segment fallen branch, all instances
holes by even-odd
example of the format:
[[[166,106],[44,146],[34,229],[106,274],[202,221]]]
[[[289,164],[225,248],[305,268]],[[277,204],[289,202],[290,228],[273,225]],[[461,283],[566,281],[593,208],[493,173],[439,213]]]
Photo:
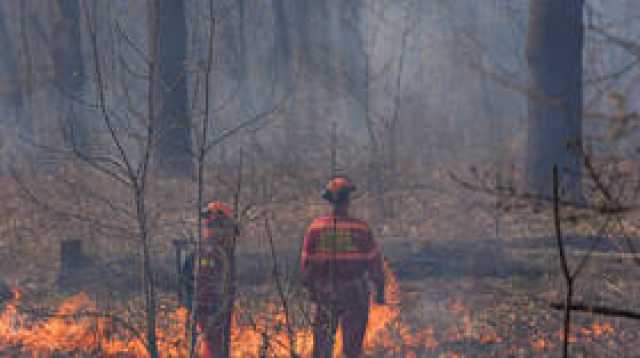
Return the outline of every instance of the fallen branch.
[[[600,315],[612,317],[629,318],[629,319],[640,320],[640,312],[614,308],[604,306],[581,304],[583,303],[576,303],[569,305],[569,311],[571,311],[595,314]],[[565,304],[561,303],[551,303],[550,307],[556,310],[565,310]]]

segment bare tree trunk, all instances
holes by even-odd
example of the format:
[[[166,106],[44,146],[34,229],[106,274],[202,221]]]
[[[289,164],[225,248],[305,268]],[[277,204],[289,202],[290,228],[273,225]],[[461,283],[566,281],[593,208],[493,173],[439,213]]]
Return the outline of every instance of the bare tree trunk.
[[[412,29],[410,22],[412,9],[407,5],[404,16],[404,29],[401,35],[401,42],[396,73],[395,84],[395,94],[393,100],[393,110],[388,128],[388,155],[386,158],[388,162],[387,166],[388,170],[387,175],[387,185],[391,190],[395,190],[398,184],[398,173],[397,169],[398,151],[397,145],[398,133],[402,104],[402,89],[408,38]],[[391,194],[387,199],[387,216],[391,217],[395,217],[395,203]]]
[[[277,84],[283,87],[285,95],[289,93],[293,90],[293,67],[292,48],[290,32],[290,27],[288,23],[287,14],[285,7],[285,0],[273,0],[272,4],[274,17],[274,53],[272,66],[274,73],[273,77]]]
[[[240,203],[243,184],[243,174],[244,164],[243,160],[244,154],[243,149],[241,146],[239,155],[237,179],[234,197],[234,223],[235,227],[231,245],[225,248],[226,259],[229,264],[228,272],[225,273],[223,278],[224,282],[223,313],[223,330],[224,334],[223,341],[223,354],[225,358],[231,357],[231,338],[232,320],[236,290],[236,275],[237,271],[235,257],[236,243],[239,233],[239,225],[241,220]]]
[[[188,109],[185,63],[186,59],[187,32],[184,0],[167,1],[157,0],[152,0],[152,4],[157,21],[157,28],[150,31],[157,34],[157,64],[158,78],[156,82],[156,93],[158,98],[157,115],[158,122],[155,141],[157,148],[156,164],[162,173],[172,175],[192,177],[194,173],[191,127]]]
[[[366,76],[366,96],[362,97],[362,103],[365,113],[364,118],[367,131],[369,138],[370,153],[368,173],[368,186],[372,194],[376,209],[376,222],[383,222],[386,210],[384,194],[385,182],[384,180],[383,153],[380,142],[377,135],[371,112],[370,103],[368,94],[369,88],[369,75],[371,72],[370,56],[366,52],[364,41],[362,39],[362,51],[365,52]]]
[[[145,302],[145,314],[147,329],[147,342],[149,349],[150,356],[153,358],[159,357],[156,330],[156,303],[155,280],[150,249],[150,240],[148,228],[148,219],[146,207],[144,184],[135,188],[136,213],[137,217],[139,233],[143,251],[143,279]]]
[[[147,118],[146,139],[143,156],[140,164],[135,173],[131,172],[130,176],[134,185],[136,209],[136,217],[138,221],[138,229],[143,251],[144,288],[147,328],[147,341],[151,358],[155,358],[159,356],[156,331],[156,307],[155,280],[150,249],[150,237],[148,227],[148,217],[145,198],[150,164],[156,143],[157,135],[155,131],[165,129],[161,125],[158,129],[157,123],[163,123],[161,117],[157,116],[157,91],[163,89],[158,86],[157,82],[162,82],[163,76],[159,65],[160,45],[159,29],[161,23],[157,4],[151,3],[148,9],[150,26],[149,41],[149,53],[147,97]]]
[[[530,5],[530,13],[526,55],[529,67],[532,92],[528,99],[529,116],[527,172],[532,190],[546,197],[551,197],[551,175],[553,166],[557,165],[562,174],[564,188],[571,197],[578,199],[582,193],[580,188],[582,140],[582,55],[584,40],[583,9],[583,0],[558,1],[554,0],[531,0]]]
[[[21,1],[19,7],[19,30],[22,64],[23,68],[20,72],[24,73],[24,78],[22,82],[21,95],[22,95],[21,106],[19,110],[20,120],[22,123],[20,127],[22,134],[30,140],[37,142],[40,136],[35,132],[32,114],[33,114],[33,103],[32,96],[34,89],[34,63],[32,55],[31,46],[29,39],[28,28],[26,21],[29,16],[26,1]]]
[[[569,269],[568,262],[563,239],[563,235],[561,227],[561,219],[559,201],[560,201],[559,190],[559,176],[557,166],[552,167],[553,182],[552,180],[553,200],[554,228],[561,267],[566,286],[564,309],[563,340],[563,358],[569,357],[569,345],[571,329],[571,312],[575,280],[578,270],[572,274]]]
[[[365,36],[366,31],[359,31],[357,34],[358,55],[362,62],[362,68],[355,69],[356,73],[360,73],[361,77],[356,77],[352,88],[352,92],[357,102],[362,106],[364,125],[367,131],[369,142],[368,186],[373,198],[375,209],[376,222],[383,222],[386,213],[385,194],[384,146],[375,128],[369,94],[370,90],[370,76],[372,72],[371,55],[368,42]]]
[[[253,95],[255,86],[251,81],[250,72],[251,74],[250,48],[248,38],[248,30],[247,25],[251,24],[250,19],[249,7],[247,5],[247,0],[235,0],[238,9],[239,23],[237,29],[237,35],[235,37],[237,52],[236,64],[239,84],[242,89],[240,93],[241,97],[242,109],[246,113],[252,113],[256,102]]]
[[[20,97],[16,90],[20,88],[18,80],[16,76],[18,71],[17,56],[17,47],[12,43],[11,36],[7,22],[8,17],[7,16],[4,4],[0,5],[0,46],[5,49],[4,55],[0,59],[0,73],[2,76],[0,78],[3,82],[0,89],[0,93],[3,97],[9,94],[9,98],[17,105]]]
[[[91,161],[91,158],[85,158],[86,162],[91,163],[93,168],[112,177],[130,189],[135,207],[135,218],[137,226],[137,235],[142,252],[143,286],[146,329],[146,346],[151,358],[159,357],[156,329],[156,304],[155,281],[151,250],[151,236],[149,228],[149,218],[146,201],[149,173],[149,165],[153,154],[156,125],[156,86],[155,82],[158,78],[156,63],[157,55],[157,36],[156,31],[159,19],[155,16],[152,4],[148,3],[148,20],[154,24],[150,28],[148,71],[149,75],[147,86],[147,120],[141,160],[138,165],[134,165],[116,128],[107,105],[107,93],[104,77],[101,48],[98,43],[97,21],[95,17],[91,19],[85,6],[83,10],[87,25],[88,35],[90,39],[93,61],[92,65],[98,111],[107,130],[112,144],[116,149],[118,166],[119,170],[114,171]]]
[[[198,264],[202,250],[203,232],[203,223],[201,211],[204,206],[204,187],[206,158],[207,152],[206,147],[209,136],[209,130],[210,108],[211,98],[210,94],[211,88],[211,76],[214,54],[214,41],[216,29],[216,22],[213,8],[214,0],[209,0],[209,15],[208,20],[209,24],[207,37],[208,41],[206,65],[204,76],[204,115],[201,124],[201,137],[198,143],[197,172],[197,206],[196,211],[198,228],[197,229],[198,234],[197,238],[194,262],[194,279],[193,284],[194,289],[192,299],[199,297],[199,292],[198,281],[200,273]],[[197,330],[196,313],[197,301],[191,304],[192,310],[190,313],[190,329],[189,356],[191,358],[195,356],[195,348],[197,340]]]
[[[310,20],[311,16],[309,0],[301,0],[299,1],[292,1],[293,12],[292,19],[292,29],[295,41],[292,50],[292,54],[293,60],[292,65],[295,75],[292,86],[294,90],[291,101],[292,105],[291,111],[293,115],[288,116],[289,121],[285,126],[284,133],[285,137],[284,162],[287,167],[291,166],[295,166],[299,163],[302,154],[300,150],[293,150],[293,148],[299,147],[302,128],[308,121],[310,94],[312,87],[309,82],[311,81],[309,73],[310,59],[312,49],[311,44]]]
[[[0,79],[3,82],[0,88],[0,95],[5,98],[9,98],[9,106],[19,109],[22,104],[22,95],[21,91],[22,87],[18,74],[18,45],[13,43],[9,29],[7,12],[4,5],[0,5],[0,45],[4,49],[4,54],[0,60]]]
[[[339,14],[337,15],[339,23],[338,40],[336,46],[340,49],[341,63],[338,74],[340,88],[336,92],[344,92],[348,95],[343,96],[346,106],[344,115],[349,128],[356,131],[361,130],[366,125],[365,121],[366,110],[361,104],[368,102],[369,90],[369,54],[363,48],[363,36],[367,36],[365,28],[367,24],[363,8],[368,5],[362,0],[339,1],[340,5],[338,8]]]
[[[369,187],[372,192],[376,208],[376,222],[383,222],[387,211],[385,199],[385,189],[386,185],[385,178],[385,170],[384,165],[383,150],[380,145],[368,107],[366,116],[367,120],[367,127],[369,135],[370,144],[369,173]]]
[[[295,109],[296,96],[294,96],[296,83],[295,75],[296,71],[296,62],[294,46],[292,39],[294,36],[291,32],[295,27],[290,25],[289,21],[296,21],[291,19],[291,12],[287,12],[287,5],[293,6],[290,0],[274,0],[272,3],[272,8],[274,19],[273,32],[274,49],[272,58],[273,80],[277,86],[273,98],[272,105],[276,105],[275,102],[280,94],[293,97],[285,105],[286,109],[283,112],[284,119],[283,134],[285,139],[284,141],[286,146],[283,159],[287,165],[294,163],[297,155],[294,151],[290,150],[295,143],[296,133],[299,126],[299,120],[289,112]]]
[[[370,146],[370,155],[368,172],[368,182],[370,190],[371,190],[376,209],[376,222],[383,222],[386,214],[385,192],[384,161],[382,158],[382,151],[380,148],[378,140],[373,127],[372,121],[367,112],[367,128],[369,128]]]
[[[6,104],[6,108],[13,110],[16,131],[18,135],[31,135],[30,125],[25,125],[27,124],[24,117],[24,98],[23,85],[19,76],[18,54],[19,48],[19,44],[13,42],[9,29],[7,13],[10,13],[3,3],[0,7],[0,47],[6,50],[4,55],[0,60],[0,92],[1,98],[8,100],[0,102]],[[10,144],[14,149],[15,153],[24,153],[22,146],[16,142],[8,143],[10,136],[6,134],[1,137],[0,150],[5,151]],[[7,163],[0,163],[0,173],[4,171],[4,166]],[[16,149],[19,145],[20,149]]]
[[[54,64],[54,85],[61,94],[60,102],[65,113],[63,122],[66,140],[75,141],[69,145],[85,154],[89,152],[90,144],[88,124],[78,109],[85,83],[85,77],[84,58],[81,46],[80,23],[80,8],[78,0],[57,0],[56,5],[58,13],[54,22],[52,55]]]

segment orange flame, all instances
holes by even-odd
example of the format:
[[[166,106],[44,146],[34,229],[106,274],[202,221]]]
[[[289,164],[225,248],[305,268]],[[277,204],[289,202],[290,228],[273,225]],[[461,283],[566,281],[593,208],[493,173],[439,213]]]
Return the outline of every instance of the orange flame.
[[[15,347],[21,351],[39,355],[50,355],[56,352],[74,352],[90,354],[99,352],[103,356],[124,356],[144,357],[148,355],[142,338],[138,338],[143,332],[124,331],[107,315],[99,314],[95,303],[84,292],[64,300],[56,311],[43,320],[31,323],[27,316],[19,312],[20,292],[15,289],[13,300],[7,304],[0,316],[0,351],[5,347]],[[408,326],[399,321],[400,310],[398,306],[400,299],[399,285],[388,265],[384,271],[388,279],[386,288],[388,305],[371,305],[369,323],[364,344],[365,350],[370,351],[377,349],[396,351],[401,347],[423,347],[434,349],[438,343],[434,336],[432,327],[414,336]],[[269,354],[275,356],[287,356],[292,349],[286,329],[286,316],[274,305],[269,313],[254,326],[247,326],[239,323],[240,308],[235,312],[232,321],[232,357],[258,356],[260,352],[268,347]],[[185,309],[180,308],[164,317],[164,321],[170,323],[157,331],[159,350],[163,357],[183,357],[187,355],[188,348],[184,333],[184,329],[188,314]],[[301,356],[310,356],[313,344],[313,334],[310,328],[297,330],[293,335],[295,342],[294,350]],[[336,357],[342,349],[341,330],[339,330],[335,347]]]
[[[134,334],[117,334],[113,332],[114,325],[111,319],[97,312],[95,303],[85,294],[81,293],[64,301],[59,307],[48,319],[31,324],[27,324],[26,316],[18,312],[18,300],[20,296],[16,294],[16,299],[8,304],[0,316],[0,348],[7,347],[17,347],[24,352],[31,352],[34,356],[49,355],[55,352],[78,352],[90,354],[98,352],[106,356],[146,356],[147,349],[140,339],[136,339]],[[163,357],[182,357],[184,352],[180,347],[183,343],[181,328],[177,323],[167,331],[158,330],[159,349],[163,352]],[[172,314],[170,319],[176,322],[185,322],[187,314],[185,309],[181,308]]]
[[[84,293],[66,299],[48,318],[35,321],[21,311],[20,294],[16,289],[15,299],[8,303],[0,314],[0,352],[6,351],[41,356],[49,356],[55,353],[98,355],[104,357],[148,357],[147,349],[144,343],[144,332],[135,332],[135,320],[130,317],[113,318],[98,312],[96,304]],[[454,301],[448,308],[459,320],[460,324],[441,335],[437,335],[432,325],[417,330],[402,319],[400,309],[401,293],[397,279],[390,268],[385,266],[387,303],[383,305],[372,304],[364,344],[365,352],[374,355],[382,351],[387,356],[421,357],[427,352],[441,356],[462,357],[462,353],[448,350],[434,352],[443,344],[465,339],[473,339],[483,344],[501,343],[502,339],[493,328],[475,323],[470,310],[460,301]],[[234,358],[254,357],[264,355],[271,357],[286,357],[294,350],[300,357],[310,357],[313,347],[313,333],[310,327],[295,328],[291,339],[287,329],[287,317],[280,306],[272,303],[259,318],[252,317],[252,324],[245,323],[242,318],[247,313],[241,305],[237,306],[232,319],[231,353]],[[157,336],[160,355],[167,358],[188,356],[188,342],[185,336],[185,328],[189,313],[183,308],[159,315]],[[606,323],[595,323],[588,328],[591,336],[606,334],[614,329]],[[554,347],[550,341],[541,338],[532,342],[532,349],[539,351]],[[339,329],[333,354],[337,358],[342,349],[341,330]]]
[[[142,331],[135,331],[135,320],[125,316],[115,319],[99,312],[95,303],[85,294],[78,294],[63,301],[55,312],[40,320],[34,320],[21,306],[22,293],[15,288],[14,299],[7,303],[0,313],[0,355],[6,352],[41,357],[61,353],[92,355],[104,357],[148,357]],[[459,323],[438,335],[432,325],[417,330],[402,319],[399,304],[402,298],[398,282],[390,268],[385,266],[387,305],[372,304],[364,344],[365,352],[374,356],[383,351],[386,356],[420,357],[426,354],[447,357],[463,357],[462,353],[446,350],[446,344],[470,339],[486,345],[501,343],[503,339],[497,332],[495,328],[480,324],[473,318],[472,311],[459,300],[451,301],[447,308]],[[232,320],[231,354],[233,358],[255,357],[263,355],[271,357],[288,357],[292,351],[302,357],[310,357],[313,347],[313,333],[310,327],[295,328],[291,339],[287,330],[287,317],[280,306],[272,303],[259,318],[252,317],[252,324],[244,323],[242,319],[247,313],[240,304],[236,307]],[[188,357],[188,342],[185,335],[185,328],[189,313],[183,307],[173,311],[159,313],[157,335],[159,352],[163,358]],[[598,338],[607,337],[614,333],[614,327],[608,322],[595,321],[591,324],[576,329],[568,341],[575,342],[580,338],[590,342]],[[537,335],[529,342],[528,349],[538,353],[557,348],[563,339],[562,331],[556,331],[547,335]],[[342,349],[341,330],[339,329],[333,354],[337,358]],[[526,349],[510,346],[510,351],[523,353]]]
[[[387,304],[381,305],[371,304],[367,330],[363,344],[365,351],[370,352],[377,350],[383,350],[389,352],[395,352],[403,348],[411,349],[420,346],[435,348],[437,342],[433,337],[433,331],[422,340],[420,335],[412,335],[408,326],[399,321],[400,310],[398,305],[400,301],[400,289],[396,278],[389,266],[385,265],[386,286],[385,288]],[[261,349],[268,341],[270,354],[277,357],[288,356],[291,350],[291,342],[285,329],[286,319],[284,313],[276,310],[275,314],[269,313],[265,315],[265,320],[257,323],[258,328],[240,326],[234,318],[232,353],[233,357],[259,356]],[[294,331],[294,352],[303,357],[311,356],[313,345],[313,331],[309,328]],[[342,329],[339,328],[336,337],[336,343],[334,347],[334,356],[339,357],[342,350]],[[266,334],[269,332],[279,332],[273,336]]]

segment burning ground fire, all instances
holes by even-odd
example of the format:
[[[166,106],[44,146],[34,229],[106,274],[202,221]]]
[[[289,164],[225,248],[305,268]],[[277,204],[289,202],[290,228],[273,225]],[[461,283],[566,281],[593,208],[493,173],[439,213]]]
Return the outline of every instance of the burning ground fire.
[[[8,303],[0,315],[0,352],[16,352],[37,357],[45,357],[60,353],[69,353],[75,356],[134,357],[146,357],[147,351],[142,338],[142,332],[137,332],[123,320],[98,313],[96,305],[87,295],[82,293],[66,299],[54,312],[43,319],[30,319],[27,313],[21,312],[21,299],[19,291],[15,289],[15,299]],[[365,351],[373,356],[394,357],[419,357],[428,356],[451,357],[464,357],[467,350],[463,345],[472,342],[477,345],[500,345],[504,340],[493,327],[475,324],[470,310],[459,301],[449,303],[448,312],[460,323],[451,328],[436,331],[432,325],[416,329],[402,320],[400,308],[400,292],[397,280],[387,267],[387,292],[389,305],[372,305],[365,343]],[[241,306],[235,313],[232,332],[232,356],[237,358],[265,356],[270,357],[289,357],[291,350],[291,342],[285,328],[285,315],[273,305],[273,312],[251,325],[240,323],[239,316],[243,314]],[[187,311],[181,307],[174,311],[160,317],[161,327],[158,331],[159,350],[163,357],[186,357],[188,348],[184,329],[187,318]],[[295,351],[302,357],[310,356],[312,348],[312,331],[309,327],[295,330],[293,334]],[[575,332],[582,339],[589,341],[613,334],[613,327],[607,323],[595,323],[581,328]],[[540,353],[558,346],[562,338],[561,332],[532,338],[527,351]],[[516,353],[523,350],[505,346],[503,352]],[[334,351],[341,352],[341,343],[339,337]],[[572,341],[579,339],[573,335]]]

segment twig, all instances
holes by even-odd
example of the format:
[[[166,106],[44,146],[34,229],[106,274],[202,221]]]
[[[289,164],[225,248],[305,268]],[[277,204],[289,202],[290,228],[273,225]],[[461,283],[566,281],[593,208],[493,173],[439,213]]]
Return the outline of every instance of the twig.
[[[480,185],[464,180],[453,172],[449,172],[449,178],[465,189],[490,195],[503,196],[527,201],[546,202],[552,202],[554,199],[543,195],[526,192],[516,192],[514,188],[509,187],[495,188],[488,186]],[[576,201],[570,201],[559,198],[558,202],[560,206],[589,211],[603,215],[613,215],[624,214],[639,210],[640,206],[634,205],[623,206],[606,203],[598,205],[592,205],[584,202]]]
[[[290,357],[293,358],[299,357],[295,351],[295,336],[290,323],[288,299],[284,291],[284,288],[280,278],[277,255],[273,241],[273,237],[268,217],[264,221],[265,228],[265,232],[269,241],[269,242],[273,264],[272,265],[272,271],[279,297],[284,310],[285,320],[285,324],[289,340]]]
[[[570,309],[573,296],[573,289],[574,277],[570,272],[567,261],[560,222],[559,203],[559,187],[558,170],[557,166],[553,166],[553,195],[554,203],[553,207],[554,215],[554,225],[559,255],[563,276],[567,287],[565,297],[564,324],[563,349],[563,357],[568,358],[568,352],[569,336],[571,328],[571,311]]]
[[[285,97],[282,102],[266,111],[259,113],[252,117],[244,121],[233,127],[224,130],[220,133],[208,143],[205,146],[205,151],[209,151],[214,147],[241,130],[251,126],[251,125],[259,123],[262,119],[267,118],[277,112],[280,107],[280,105],[285,103],[288,98],[289,97]]]

